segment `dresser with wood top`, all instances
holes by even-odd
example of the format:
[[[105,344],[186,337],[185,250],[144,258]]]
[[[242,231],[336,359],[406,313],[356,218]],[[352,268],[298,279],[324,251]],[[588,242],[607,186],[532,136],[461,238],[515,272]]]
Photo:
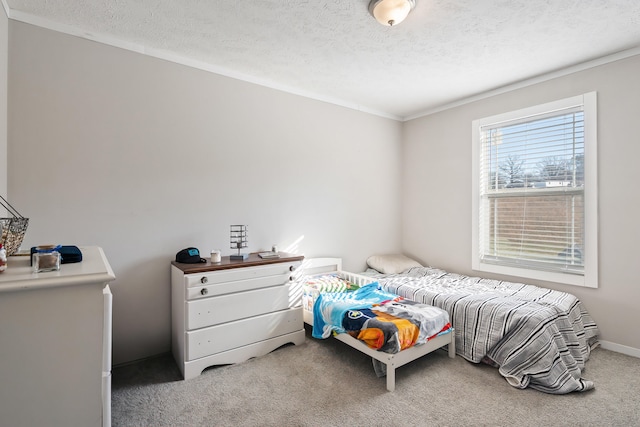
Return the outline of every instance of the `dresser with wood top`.
[[[51,426],[105,426],[111,426],[111,295],[108,284],[114,280],[115,276],[102,249],[96,246],[82,246],[81,250],[83,257],[82,262],[62,264],[59,271],[34,272],[28,256],[9,256],[7,271],[0,273],[0,426],[20,427]]]
[[[223,257],[220,263],[211,263],[209,258],[199,264],[171,263],[172,343],[172,352],[184,379],[196,378],[208,366],[237,363],[266,354],[287,343],[302,344],[305,340],[305,335],[299,289],[292,279],[295,271],[302,263],[304,257],[280,252],[279,258],[263,259],[256,254],[250,254],[247,260],[232,260],[228,257]]]

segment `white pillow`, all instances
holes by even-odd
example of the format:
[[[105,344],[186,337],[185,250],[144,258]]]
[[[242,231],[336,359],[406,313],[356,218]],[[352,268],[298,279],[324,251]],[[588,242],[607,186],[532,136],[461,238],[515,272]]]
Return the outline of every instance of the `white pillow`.
[[[367,260],[367,265],[381,273],[388,274],[394,274],[403,272],[413,267],[423,267],[420,263],[412,259],[401,254],[388,254],[384,255],[376,255],[370,256]]]

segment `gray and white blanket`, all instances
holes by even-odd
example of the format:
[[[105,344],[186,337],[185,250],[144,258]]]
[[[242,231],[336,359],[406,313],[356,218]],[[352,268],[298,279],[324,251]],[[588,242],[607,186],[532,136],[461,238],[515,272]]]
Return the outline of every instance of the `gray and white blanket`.
[[[456,334],[456,350],[459,355],[474,363],[484,362],[494,365],[511,385],[518,388],[531,387],[548,393],[557,394],[588,390],[594,387],[593,382],[582,378],[582,371],[593,347],[597,345],[598,328],[579,300],[571,294],[530,285],[464,276],[429,267],[415,267],[401,274],[383,275],[370,270],[366,274],[377,278],[383,289],[412,300],[442,308],[448,312]]]

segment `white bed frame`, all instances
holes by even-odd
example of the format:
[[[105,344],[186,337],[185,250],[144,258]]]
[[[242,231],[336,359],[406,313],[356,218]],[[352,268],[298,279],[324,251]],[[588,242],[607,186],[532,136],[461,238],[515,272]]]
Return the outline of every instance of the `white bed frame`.
[[[346,333],[334,334],[335,338],[381,362],[386,365],[386,385],[388,391],[395,391],[395,369],[444,346],[448,346],[448,354],[449,358],[455,358],[455,332],[452,327],[450,333],[438,336],[421,345],[414,346],[394,354],[390,354],[372,349],[359,340]],[[341,258],[312,258],[304,261],[301,268],[296,271],[305,276],[327,274],[335,271],[343,278],[361,286],[375,281],[374,278],[342,271]],[[313,313],[304,307],[303,312],[304,322],[313,326]]]

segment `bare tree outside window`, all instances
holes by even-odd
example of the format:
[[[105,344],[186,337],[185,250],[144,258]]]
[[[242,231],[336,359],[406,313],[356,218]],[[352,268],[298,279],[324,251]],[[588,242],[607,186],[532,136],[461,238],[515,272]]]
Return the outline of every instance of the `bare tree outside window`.
[[[519,187],[526,187],[528,183],[526,182],[523,167],[524,161],[519,159],[521,158],[515,154],[515,156],[509,155],[507,158],[499,167],[503,180],[508,188]]]
[[[573,176],[571,162],[570,160],[561,158],[557,156],[552,156],[542,159],[538,164],[538,175],[542,181],[572,181]]]

